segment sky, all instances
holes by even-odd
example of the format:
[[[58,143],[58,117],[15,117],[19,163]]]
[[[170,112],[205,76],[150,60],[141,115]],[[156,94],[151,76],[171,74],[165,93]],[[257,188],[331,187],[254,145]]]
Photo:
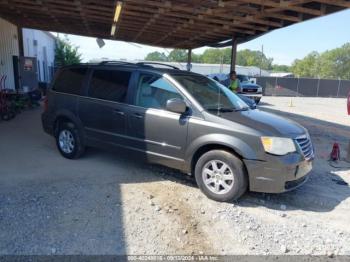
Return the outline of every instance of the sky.
[[[321,52],[341,46],[350,41],[350,9],[337,13],[314,19],[287,27],[273,31],[251,41],[239,45],[238,50],[246,49],[259,50],[263,49],[266,56],[273,58],[274,64],[284,64],[289,65],[296,59],[300,59],[313,51]],[[143,60],[147,54],[154,51],[158,51],[167,53],[172,50],[118,41],[105,40],[106,45],[100,49],[97,44],[95,38],[84,37],[73,35],[67,35],[72,44],[78,46],[84,62],[94,59],[107,58],[111,60],[127,59],[128,60]],[[207,47],[192,50],[198,54],[203,53]]]

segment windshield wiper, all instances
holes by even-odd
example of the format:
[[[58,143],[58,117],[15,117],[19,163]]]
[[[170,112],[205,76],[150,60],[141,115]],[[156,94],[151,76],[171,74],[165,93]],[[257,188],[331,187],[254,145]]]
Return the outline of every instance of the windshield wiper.
[[[233,112],[237,109],[233,108],[219,107],[212,107],[210,108],[206,108],[206,110],[211,111],[224,112],[222,113],[227,112]]]
[[[248,111],[249,109],[249,107],[244,107],[242,108],[233,110],[236,112],[244,111]]]

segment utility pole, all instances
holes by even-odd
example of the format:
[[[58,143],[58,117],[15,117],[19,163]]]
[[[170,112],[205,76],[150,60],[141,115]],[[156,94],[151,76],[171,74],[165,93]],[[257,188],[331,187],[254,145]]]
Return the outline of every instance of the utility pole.
[[[235,70],[236,63],[237,51],[237,46],[238,42],[236,37],[234,35],[232,38],[232,44],[231,55],[231,59],[230,72]]]
[[[192,63],[192,49],[188,49],[187,65],[187,71],[191,71],[192,66],[191,61]]]
[[[262,74],[262,69],[261,68],[263,63],[263,59],[264,53],[263,45],[262,44],[261,51],[261,57],[260,72],[260,78]]]

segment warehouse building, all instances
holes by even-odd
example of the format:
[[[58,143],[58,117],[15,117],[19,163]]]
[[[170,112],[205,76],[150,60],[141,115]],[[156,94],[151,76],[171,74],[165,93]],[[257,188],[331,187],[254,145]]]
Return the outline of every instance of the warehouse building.
[[[37,63],[37,74],[39,82],[44,82],[49,83],[52,79],[54,68],[55,51],[56,39],[53,34],[45,31],[36,30],[30,29],[23,29],[23,42],[24,56],[29,57],[36,57]]]
[[[0,84],[3,89],[16,90],[26,92],[36,88],[39,82],[49,83],[53,77],[56,39],[51,33],[43,31],[31,29],[26,29],[18,30],[17,26],[1,18],[0,19]]]

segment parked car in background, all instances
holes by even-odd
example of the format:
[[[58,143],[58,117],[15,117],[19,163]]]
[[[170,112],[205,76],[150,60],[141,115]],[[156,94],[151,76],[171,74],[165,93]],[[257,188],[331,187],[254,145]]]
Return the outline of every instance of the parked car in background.
[[[263,90],[261,86],[257,84],[250,80],[248,76],[240,74],[238,74],[237,77],[239,79],[240,83],[240,87],[239,94],[240,94],[246,97],[250,98],[255,101],[257,105],[260,101],[262,96]],[[218,81],[222,84],[228,87],[230,83],[230,79],[228,74],[224,74],[220,73],[218,74],[209,74],[208,77],[213,78],[213,79]]]
[[[52,86],[48,91],[42,121],[44,130],[55,138],[58,150],[65,158],[72,159],[80,157],[87,146],[96,146],[108,149],[116,148],[120,153],[124,148],[127,155],[135,155],[148,161],[178,169],[185,173],[193,174],[199,187],[206,196],[217,201],[229,201],[239,198],[246,190],[275,193],[287,191],[299,186],[307,180],[314,156],[312,143],[307,130],[295,122],[276,115],[258,110],[251,110],[238,96],[216,81],[202,75],[176,69],[157,68],[150,63],[134,64],[124,62],[104,62],[97,64],[81,64],[64,67],[58,71]]]
[[[257,107],[257,105],[254,100],[239,93],[236,93],[236,95],[240,98],[252,109],[256,109]],[[221,83],[217,75],[215,75],[212,79],[220,83],[221,85]],[[221,79],[224,79],[225,81],[226,74],[219,74],[221,75]],[[208,77],[210,77],[209,75]]]

